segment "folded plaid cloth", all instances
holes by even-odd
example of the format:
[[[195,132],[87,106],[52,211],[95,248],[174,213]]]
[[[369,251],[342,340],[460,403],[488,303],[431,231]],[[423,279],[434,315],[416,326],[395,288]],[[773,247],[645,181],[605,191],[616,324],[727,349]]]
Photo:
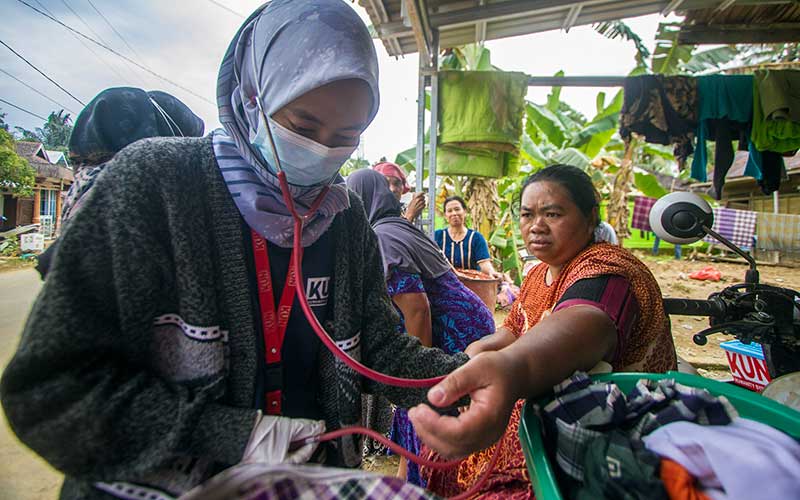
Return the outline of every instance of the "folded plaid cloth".
[[[640,441],[643,436],[664,425],[677,421],[688,421],[706,425],[726,425],[739,415],[724,396],[716,397],[704,390],[676,383],[674,379],[664,379],[657,381],[641,379],[627,396],[614,383],[592,383],[588,375],[582,372],[577,373],[554,388],[555,398],[540,411],[547,433],[556,438],[556,462],[572,478],[580,481],[584,478],[583,461],[587,447],[591,441],[614,429],[622,430],[633,441]]]
[[[785,251],[800,251],[800,216],[789,214],[776,214],[759,212],[757,220],[757,248],[763,250],[768,250],[772,251],[776,250]]]
[[[649,221],[650,212],[657,199],[639,196],[634,199],[634,206],[631,226],[632,228],[646,231],[652,231]]]
[[[179,500],[288,500],[292,499],[307,500],[386,500],[398,498],[413,500],[433,500],[439,497],[420,488],[395,477],[388,477],[357,470],[330,468],[319,466],[295,466],[283,464],[270,466],[265,464],[240,464],[219,474],[207,482],[182,496]]]
[[[714,218],[713,230],[739,247],[752,248],[756,225],[756,212],[724,208],[713,208]],[[708,236],[703,240],[710,243],[719,243],[716,239],[710,236]]]

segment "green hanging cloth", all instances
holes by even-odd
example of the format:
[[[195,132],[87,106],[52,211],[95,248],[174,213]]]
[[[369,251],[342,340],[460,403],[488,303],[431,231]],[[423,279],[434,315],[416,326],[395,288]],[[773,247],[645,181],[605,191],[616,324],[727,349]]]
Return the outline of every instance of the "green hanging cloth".
[[[437,175],[459,175],[495,178],[519,174],[520,160],[519,156],[512,153],[497,151],[489,149],[468,149],[450,145],[437,147]]]
[[[439,143],[443,145],[454,143],[463,148],[514,152],[519,148],[529,76],[519,72],[479,71],[440,71],[439,76]]]
[[[751,140],[759,151],[773,151],[781,153],[797,150],[800,146],[800,71],[786,70],[760,70],[755,72],[753,90],[753,125],[751,133]]]

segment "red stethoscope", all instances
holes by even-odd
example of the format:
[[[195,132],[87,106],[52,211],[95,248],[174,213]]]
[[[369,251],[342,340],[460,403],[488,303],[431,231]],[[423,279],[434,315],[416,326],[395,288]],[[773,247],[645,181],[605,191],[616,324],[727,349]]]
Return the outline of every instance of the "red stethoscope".
[[[329,190],[330,185],[325,186],[304,215],[300,215],[297,211],[285,173],[281,166],[268,118],[261,107],[258,97],[256,100],[257,106],[264,119],[271,148],[276,165],[277,175],[283,199],[294,221],[292,257],[295,274],[294,284],[296,297],[307,320],[315,333],[328,350],[349,367],[361,375],[380,383],[399,387],[420,388],[432,387],[443,380],[444,376],[422,379],[411,379],[392,376],[375,371],[351,357],[332,340],[317,318],[308,302],[304,289],[301,264],[303,255],[302,230],[305,223],[313,218]],[[406,450],[377,432],[361,426],[352,426],[291,442],[290,450],[309,444],[333,440],[346,435],[361,434],[380,442],[396,453],[419,465],[439,469],[449,469],[458,465],[462,460],[441,462],[424,459]],[[478,492],[488,479],[500,456],[503,443],[502,436],[496,445],[492,458],[479,479],[466,491],[452,498],[456,500],[466,499]]]

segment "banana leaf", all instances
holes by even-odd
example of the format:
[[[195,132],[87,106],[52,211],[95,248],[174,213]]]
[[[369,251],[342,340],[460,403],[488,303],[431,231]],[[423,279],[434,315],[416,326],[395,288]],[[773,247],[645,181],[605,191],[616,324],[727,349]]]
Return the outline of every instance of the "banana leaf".
[[[538,105],[534,103],[528,102],[526,108],[528,120],[536,126],[547,139],[550,143],[559,148],[563,146],[566,141],[566,131],[560,120],[550,110],[543,106]]]
[[[645,196],[653,198],[660,198],[669,193],[659,182],[655,175],[648,173],[634,172],[634,183],[637,189]]]

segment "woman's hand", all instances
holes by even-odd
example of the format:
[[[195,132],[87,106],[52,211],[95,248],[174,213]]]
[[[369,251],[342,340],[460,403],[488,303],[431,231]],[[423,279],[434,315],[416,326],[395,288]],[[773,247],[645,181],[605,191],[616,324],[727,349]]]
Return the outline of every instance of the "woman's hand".
[[[409,222],[413,222],[422,212],[426,205],[426,200],[424,192],[419,192],[414,194],[411,200],[408,204],[406,208],[404,216]]]
[[[466,354],[471,358],[475,357],[479,354],[483,352],[492,350],[494,349],[490,349],[490,346],[484,343],[480,339],[468,345],[464,352]]]
[[[310,459],[319,442],[312,442],[302,445],[297,450],[292,449],[292,443],[299,442],[304,439],[320,435],[325,432],[325,422],[321,420],[314,420],[267,415],[262,415],[260,411],[242,460],[243,463],[253,463],[278,464],[282,463],[299,464],[305,463]]]
[[[441,416],[426,405],[420,405],[410,410],[409,415],[420,438],[430,447],[445,457],[459,457],[487,447],[497,441],[505,430],[513,406],[517,399],[542,395],[577,370],[589,370],[601,360],[610,356],[616,349],[616,327],[605,312],[593,306],[578,305],[556,312],[541,321],[517,340],[509,330],[502,327],[494,334],[481,340],[497,347],[511,338],[511,343],[495,352],[484,351],[456,370],[427,392],[429,401],[439,407],[451,405],[467,394],[472,399],[469,408],[457,417]]]
[[[490,273],[492,277],[501,281],[501,282],[505,282],[509,281],[509,280],[505,274],[497,271],[493,271],[495,272]]]
[[[430,305],[426,293],[403,293],[392,296],[392,300],[396,304],[403,314],[404,319],[407,332],[411,335],[417,337],[424,346],[428,347],[432,347],[432,323]]]
[[[429,390],[428,399],[432,404],[442,407],[450,405],[465,395],[470,395],[471,405],[456,417],[441,415],[426,405],[419,405],[409,410],[409,416],[420,438],[431,448],[443,456],[449,458],[463,457],[473,452],[487,448],[496,442],[505,431],[512,410],[517,398],[514,384],[516,369],[510,365],[510,360],[503,352],[485,352],[453,372],[442,382]]]
[[[512,344],[516,339],[513,333],[505,327],[499,327],[494,334],[488,335],[468,345],[464,352],[472,358],[483,352],[498,351]]]

